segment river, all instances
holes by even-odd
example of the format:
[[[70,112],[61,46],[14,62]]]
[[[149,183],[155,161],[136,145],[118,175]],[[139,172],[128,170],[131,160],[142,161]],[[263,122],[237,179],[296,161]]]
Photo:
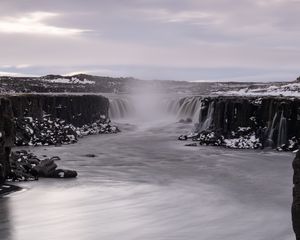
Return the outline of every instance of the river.
[[[191,126],[170,121],[146,123],[142,122],[133,124],[119,123],[122,132],[118,134],[85,137],[76,144],[59,147],[38,147],[31,150],[39,156],[46,155],[51,156],[58,155],[63,159],[57,164],[61,167],[78,170],[79,176],[75,179],[66,180],[60,179],[41,179],[35,182],[26,182],[18,183],[24,190],[0,199],[0,240],[48,240],[61,239],[84,240],[176,240],[286,240],[293,239],[290,214],[292,181],[292,162],[293,154],[270,151],[232,150],[215,147],[186,147],[183,142],[177,141],[177,136]],[[88,157],[87,154],[94,154],[96,157]]]

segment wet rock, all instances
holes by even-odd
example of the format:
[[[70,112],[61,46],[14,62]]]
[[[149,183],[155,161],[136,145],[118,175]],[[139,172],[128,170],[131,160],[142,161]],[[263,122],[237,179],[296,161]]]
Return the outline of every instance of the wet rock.
[[[57,161],[61,160],[62,159],[58,156],[54,156],[50,158],[50,160]],[[45,155],[45,157],[46,157],[46,156]]]
[[[293,161],[293,171],[294,169],[293,182],[294,185],[293,190],[293,194],[292,213],[292,219],[293,227],[296,237],[297,240],[300,240],[300,151],[298,151]]]
[[[11,193],[14,192],[22,190],[22,188],[20,187],[8,184],[2,184],[4,185],[0,186],[0,197]]]
[[[77,172],[72,170],[56,169],[52,174],[50,177],[53,178],[73,178],[77,177]]]
[[[2,164],[0,164],[0,186],[4,183],[6,178],[5,175],[4,168]]]
[[[52,178],[71,178],[77,176],[77,172],[72,170],[57,169],[57,164],[54,162],[60,160],[60,157],[56,156],[50,158],[45,158],[41,160],[33,154],[24,150],[20,150],[12,153],[10,161],[11,163],[11,171],[8,177],[8,181],[23,181],[38,180],[39,177]]]
[[[42,160],[37,166],[33,167],[33,169],[32,170],[36,172],[39,177],[51,177],[54,173],[57,166],[53,160],[49,159],[44,159],[46,160]]]
[[[189,144],[185,144],[185,146],[187,146],[196,147],[197,145],[197,143],[191,143]]]
[[[93,158],[97,156],[94,154],[87,154],[83,156],[91,158]]]
[[[188,139],[189,138],[185,135],[182,135],[178,137],[178,140],[184,141]]]

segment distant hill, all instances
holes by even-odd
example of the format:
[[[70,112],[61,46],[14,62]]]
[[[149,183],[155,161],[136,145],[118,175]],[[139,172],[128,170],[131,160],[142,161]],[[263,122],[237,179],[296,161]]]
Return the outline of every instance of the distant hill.
[[[0,92],[5,93],[30,93],[34,92],[39,93],[47,93],[54,92],[59,93],[63,92],[104,93],[126,93],[142,89],[146,90],[157,89],[169,92],[178,93],[191,93],[204,94],[210,91],[215,84],[216,83],[196,83],[181,81],[161,81],[157,80],[149,81],[141,80],[129,77],[121,78],[117,78],[101,76],[96,76],[84,74],[79,74],[70,76],[66,76],[50,74],[45,76],[37,77],[14,77],[4,76],[0,77]]]
[[[271,86],[278,87],[288,84],[290,82],[278,82],[274,83],[258,82],[197,82],[175,81],[169,81],[155,80],[151,81],[141,80],[130,77],[123,77],[117,78],[102,76],[96,76],[84,74],[78,74],[70,76],[66,76],[50,74],[45,76],[37,77],[14,77],[4,76],[0,77],[0,93],[61,93],[65,92],[76,93],[125,93],[147,91],[175,93],[201,95],[208,95],[212,93],[221,94],[231,91],[237,91],[246,92],[251,91],[256,92],[267,88]],[[291,83],[300,82],[300,76],[298,79]]]

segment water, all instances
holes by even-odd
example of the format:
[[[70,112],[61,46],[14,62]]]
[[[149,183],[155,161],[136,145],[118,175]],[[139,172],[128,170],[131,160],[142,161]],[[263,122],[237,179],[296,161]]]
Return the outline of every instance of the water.
[[[168,121],[145,122],[144,120],[131,124],[121,123],[122,134],[86,137],[77,144],[59,147],[42,147],[33,149],[39,155],[58,155],[63,158],[58,164],[64,167],[78,170],[79,178],[70,180],[42,179],[37,182],[24,182],[19,184],[28,190],[0,199],[0,239],[23,240],[37,239],[42,240],[64,239],[81,240],[142,240],[264,240],[277,239],[283,240],[294,239],[291,227],[290,212],[292,180],[292,171],[291,166],[293,155],[289,153],[254,151],[236,151],[214,147],[185,147],[183,142],[176,141],[178,135],[192,126]],[[96,154],[94,158],[85,157],[86,154]]]
[[[285,117],[284,118],[284,114],[282,110],[281,115],[279,122],[278,136],[277,141],[277,146],[282,146],[282,145],[287,143],[287,121]]]

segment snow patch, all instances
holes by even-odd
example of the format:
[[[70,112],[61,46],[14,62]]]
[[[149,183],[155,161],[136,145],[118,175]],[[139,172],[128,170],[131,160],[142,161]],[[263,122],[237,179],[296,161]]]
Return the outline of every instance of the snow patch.
[[[43,78],[42,80],[46,82],[56,83],[69,84],[95,84],[95,81],[93,81],[86,79],[81,80],[75,77],[71,77],[73,78],[59,78],[51,79]]]
[[[243,88],[238,90],[224,91],[218,91],[214,92],[214,94],[223,95],[244,96],[289,96],[300,97],[300,83],[289,83],[289,84],[274,86],[273,85],[268,87],[262,88],[251,89],[247,88]]]

